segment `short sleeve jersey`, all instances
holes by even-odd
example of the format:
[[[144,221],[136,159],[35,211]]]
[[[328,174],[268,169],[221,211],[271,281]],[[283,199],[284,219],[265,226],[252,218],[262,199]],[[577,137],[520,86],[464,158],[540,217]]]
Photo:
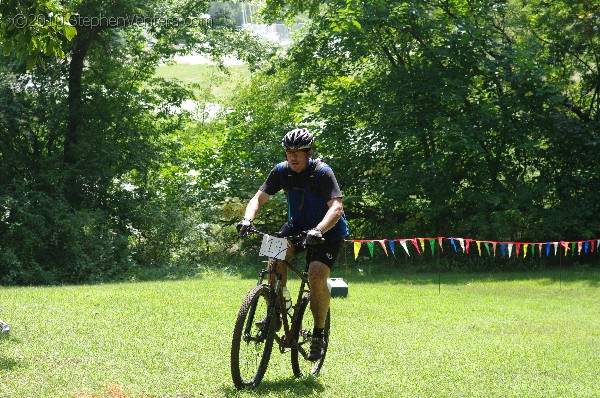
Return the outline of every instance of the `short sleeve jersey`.
[[[319,159],[310,159],[307,169],[299,173],[293,172],[286,162],[279,163],[272,170],[260,189],[271,196],[283,189],[286,193],[288,204],[290,226],[304,230],[316,227],[325,215],[329,207],[327,203],[332,199],[342,198],[342,194],[332,169]],[[345,237],[349,235],[348,224],[343,216],[333,228],[325,233],[325,237],[332,236]]]

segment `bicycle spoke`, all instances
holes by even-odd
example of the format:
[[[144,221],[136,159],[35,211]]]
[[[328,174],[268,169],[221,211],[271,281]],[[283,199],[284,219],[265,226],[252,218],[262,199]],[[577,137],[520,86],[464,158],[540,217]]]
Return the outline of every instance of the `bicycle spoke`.
[[[291,357],[293,370],[296,377],[303,377],[311,375],[317,375],[322,367],[327,349],[330,323],[330,313],[327,314],[325,332],[325,351],[322,357],[318,361],[312,362],[307,359],[309,354],[312,336],[312,332],[314,324],[313,318],[309,308],[309,300],[308,295],[303,300],[298,311],[296,322],[293,331],[296,344],[292,349]]]
[[[265,286],[258,286],[249,292],[239,312],[232,341],[231,362],[231,370],[234,383],[239,389],[250,387],[254,387],[260,383],[268,365],[273,343],[274,333],[271,326],[269,331],[264,330],[268,326],[265,322],[269,306],[269,289]]]

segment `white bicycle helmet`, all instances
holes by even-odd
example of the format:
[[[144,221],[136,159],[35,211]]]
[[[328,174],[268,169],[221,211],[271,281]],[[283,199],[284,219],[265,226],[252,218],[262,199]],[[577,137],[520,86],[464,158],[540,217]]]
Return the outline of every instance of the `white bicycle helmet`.
[[[314,140],[312,134],[305,128],[298,128],[290,131],[283,137],[282,142],[282,146],[287,150],[289,149],[294,150],[305,149],[309,149],[313,146]]]

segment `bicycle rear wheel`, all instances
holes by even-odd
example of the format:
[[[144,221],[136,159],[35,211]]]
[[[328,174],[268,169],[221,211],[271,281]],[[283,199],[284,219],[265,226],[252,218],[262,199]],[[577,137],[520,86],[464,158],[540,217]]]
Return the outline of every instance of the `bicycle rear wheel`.
[[[297,378],[311,375],[316,376],[321,369],[326,355],[329,341],[330,327],[330,312],[328,309],[325,326],[325,344],[323,356],[318,361],[312,362],[307,359],[309,354],[314,324],[314,320],[309,306],[310,298],[310,293],[307,293],[303,298],[298,309],[298,314],[292,331],[295,343],[291,351],[291,361],[294,374]]]
[[[270,301],[270,288],[265,285],[258,285],[248,293],[239,311],[233,333],[231,353],[231,373],[234,384],[239,389],[256,387],[261,381],[266,371],[272,350],[275,332],[273,327],[275,323],[273,319],[268,326],[259,321],[266,319]],[[264,331],[265,326],[269,329]]]

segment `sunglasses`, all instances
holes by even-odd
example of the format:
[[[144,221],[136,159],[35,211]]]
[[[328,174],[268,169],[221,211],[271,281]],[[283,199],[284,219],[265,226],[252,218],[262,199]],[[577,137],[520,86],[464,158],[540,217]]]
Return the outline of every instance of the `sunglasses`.
[[[307,153],[312,149],[310,148],[304,148],[306,149],[290,150],[286,150],[285,152],[286,156],[300,155],[302,153]]]

